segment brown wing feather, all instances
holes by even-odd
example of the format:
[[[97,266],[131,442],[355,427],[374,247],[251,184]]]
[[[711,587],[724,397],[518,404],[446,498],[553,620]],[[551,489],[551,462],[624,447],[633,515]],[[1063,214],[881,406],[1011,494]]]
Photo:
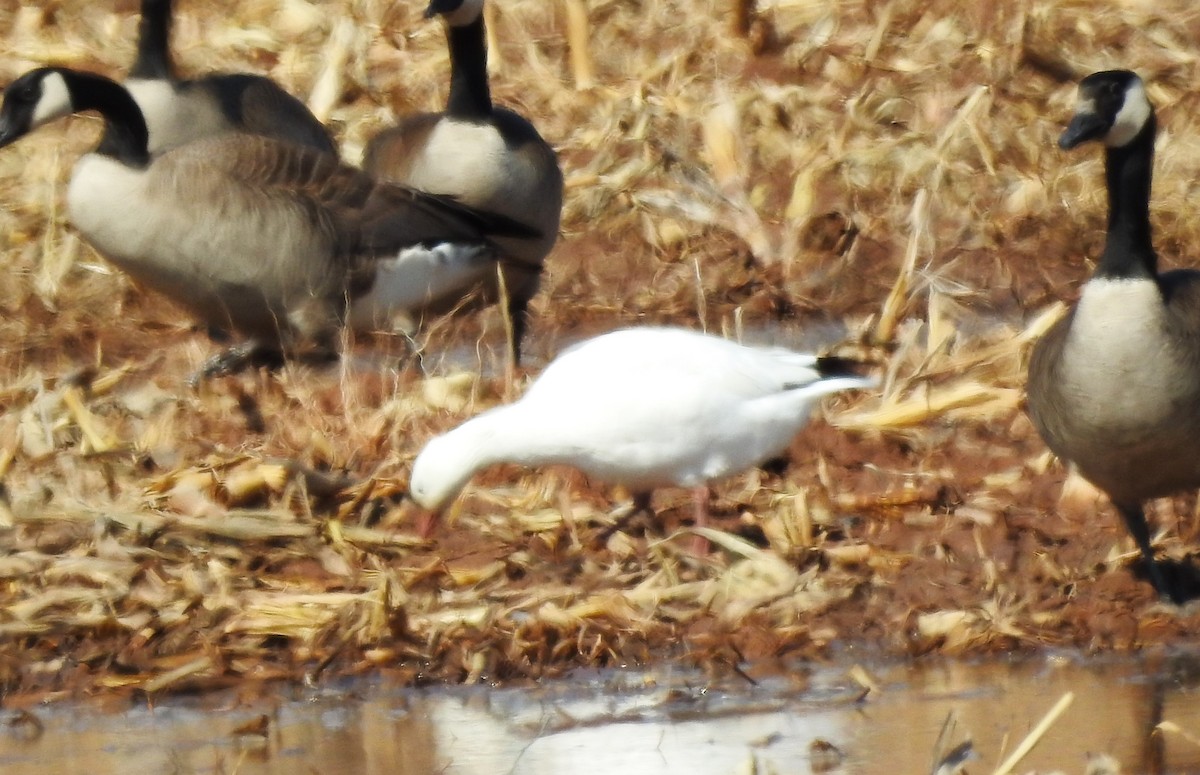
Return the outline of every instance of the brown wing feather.
[[[363,168],[374,177],[388,181],[404,181],[408,176],[415,159],[427,143],[433,130],[442,117],[441,113],[421,113],[404,118],[395,126],[381,131],[369,140],[364,153]]]
[[[479,242],[491,236],[529,234],[530,228],[504,217],[473,210],[447,197],[426,194],[397,185],[379,183],[362,171],[338,162],[335,158],[298,146],[249,135],[230,135],[211,141],[222,147],[203,149],[204,163],[218,167],[234,180],[268,194],[292,200],[309,212],[314,223],[335,239],[338,255],[389,254],[415,244],[446,241]]]
[[[209,76],[201,81],[212,82],[221,99],[228,101],[236,100],[236,118],[249,133],[304,145],[326,154],[337,155],[337,147],[328,130],[308,109],[303,103],[270,79],[260,76],[237,74]]]

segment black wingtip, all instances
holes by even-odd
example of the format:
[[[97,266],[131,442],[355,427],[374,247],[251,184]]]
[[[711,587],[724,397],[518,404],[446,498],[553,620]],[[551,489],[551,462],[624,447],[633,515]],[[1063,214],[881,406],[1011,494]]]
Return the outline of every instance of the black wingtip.
[[[465,217],[486,237],[498,237],[522,239],[540,239],[545,235],[542,230],[520,221],[500,214],[471,207],[463,204],[457,196],[445,194],[431,194],[409,190],[412,195],[438,201],[442,206],[455,211],[461,216]]]
[[[817,357],[816,368],[822,377],[869,377],[875,365],[862,360],[834,355],[826,355]]]
[[[527,224],[504,216],[494,215],[488,215],[489,235],[533,240],[540,239],[545,235],[543,231]]]
[[[1103,138],[1111,127],[1098,114],[1088,112],[1076,114],[1068,126],[1059,137],[1058,144],[1062,150],[1070,150],[1086,142]]]

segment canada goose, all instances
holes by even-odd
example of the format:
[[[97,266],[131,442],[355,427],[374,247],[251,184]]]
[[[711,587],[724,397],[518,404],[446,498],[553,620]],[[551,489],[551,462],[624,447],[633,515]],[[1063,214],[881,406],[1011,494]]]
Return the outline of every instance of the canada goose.
[[[27,72],[5,90],[0,112],[0,148],[42,124],[70,113],[94,110],[102,114],[106,126],[98,147],[75,163],[67,196],[68,215],[79,232],[123,271],[186,307],[208,325],[244,334],[250,342],[209,365],[211,373],[237,368],[250,359],[294,351],[299,342],[332,349],[336,329],[348,315],[352,324],[373,323],[397,310],[412,309],[460,285],[461,275],[493,263],[496,255],[485,239],[492,232],[527,234],[527,229],[497,216],[478,213],[449,200],[378,182],[332,157],[298,145],[235,132],[219,134],[178,147],[151,160],[148,153],[146,124],[127,90],[106,77],[60,68],[42,68]]]
[[[564,463],[600,480],[622,484],[640,495],[638,505],[648,505],[648,492],[660,486],[694,487],[697,525],[705,523],[709,481],[742,471],[782,453],[805,423],[816,400],[835,391],[873,386],[874,379],[850,375],[843,360],[775,348],[745,346],[717,337],[677,328],[640,327],[614,331],[577,344],[557,356],[517,402],[492,409],[429,441],[414,462],[409,491],[418,505],[435,513],[423,516],[419,531],[428,535],[434,518],[479,470],[504,462],[535,466]]]
[[[492,105],[486,68],[487,57],[482,0],[431,0],[425,12],[426,17],[440,16],[444,22],[451,60],[450,90],[445,112],[414,115],[373,137],[365,150],[364,169],[378,179],[399,183],[432,193],[448,195],[471,207],[529,225],[539,236],[526,238],[503,237],[495,240],[503,253],[518,260],[504,266],[504,285],[513,327],[513,363],[519,363],[521,342],[526,328],[527,304],[539,288],[540,268],[557,239],[563,198],[563,176],[555,153],[529,121],[512,111]],[[469,281],[470,285],[483,287],[485,299],[499,297],[494,269]]]
[[[1109,496],[1142,553],[1151,582],[1160,595],[1181,602],[1181,589],[1168,583],[1155,559],[1142,504],[1145,500],[1200,487],[1200,273],[1186,269],[1158,273],[1148,211],[1157,120],[1140,77],[1127,70],[1093,73],[1080,82],[1076,113],[1058,143],[1065,150],[1095,139],[1104,143],[1109,210],[1106,244],[1099,261],[1073,310],[1046,333],[1033,350],[1028,375],[1028,407],[1032,419],[1048,446]]]
[[[124,84],[142,110],[149,129],[149,150],[152,156],[199,138],[232,129],[308,146],[335,156],[338,150],[328,131],[301,102],[267,77],[243,73],[219,74],[188,80],[177,78],[169,51],[169,40],[172,18],[172,0],[142,0],[136,60]]]

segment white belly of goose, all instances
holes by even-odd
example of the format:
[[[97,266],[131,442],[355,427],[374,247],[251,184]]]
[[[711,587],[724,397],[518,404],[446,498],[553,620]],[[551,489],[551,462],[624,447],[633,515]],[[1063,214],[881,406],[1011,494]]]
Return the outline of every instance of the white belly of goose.
[[[1169,422],[1173,410],[1174,386],[1182,383],[1173,377],[1179,367],[1170,350],[1166,329],[1168,321],[1161,294],[1156,283],[1149,279],[1094,279],[1088,282],[1078,303],[1063,357],[1062,388],[1079,416],[1088,418],[1096,426],[1152,430],[1158,423]]]
[[[74,226],[101,252],[135,276],[147,271],[157,275],[168,273],[195,279],[219,277],[220,281],[232,284],[255,284],[263,267],[276,260],[258,242],[266,242],[271,235],[264,234],[262,240],[246,241],[244,237],[262,230],[245,229],[235,215],[237,190],[228,190],[230,207],[206,203],[205,190],[179,192],[178,187],[188,185],[187,181],[156,181],[155,169],[134,169],[101,154],[86,154],[74,168],[67,196],[68,214]],[[233,260],[229,256],[256,255],[257,262]]]
[[[528,192],[537,188],[537,181],[534,172],[514,158],[497,130],[488,124],[442,120],[434,126],[420,155],[416,158],[404,182],[408,186],[433,193],[456,196],[465,204],[486,209],[515,218],[528,217],[526,198]]]
[[[357,330],[384,329],[398,315],[415,311],[452,293],[460,293],[496,271],[495,256],[488,246],[472,244],[440,243],[431,247],[417,246],[402,250],[395,257],[378,261],[375,281],[368,293],[352,300],[348,318],[349,325]]]
[[[67,194],[67,210],[71,222],[93,246],[123,267],[142,263],[138,257],[144,256],[157,239],[152,213],[145,212],[147,171],[132,169],[111,158],[97,154],[86,154],[74,166]]]
[[[115,160],[98,154],[87,154],[74,166],[66,201],[71,222],[94,247],[136,279],[191,306],[218,306],[233,298],[256,298],[278,311],[329,292],[336,278],[331,277],[329,267],[313,257],[324,254],[322,238],[305,231],[306,216],[301,208],[264,207],[253,192],[219,176],[190,176],[185,170],[161,171],[157,163],[145,170],[128,167]]]

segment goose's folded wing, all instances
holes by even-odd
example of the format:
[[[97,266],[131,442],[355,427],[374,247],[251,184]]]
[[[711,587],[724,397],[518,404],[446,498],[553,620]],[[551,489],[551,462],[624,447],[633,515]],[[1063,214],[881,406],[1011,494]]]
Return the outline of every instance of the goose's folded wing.
[[[538,237],[538,230],[500,215],[474,210],[446,196],[428,194],[401,186],[378,182],[364,172],[340,163],[336,159],[303,147],[243,135],[226,142],[228,153],[206,155],[225,168],[226,172],[247,184],[271,190],[304,203],[345,240],[345,248],[350,251],[389,253],[410,245],[444,242],[478,242],[494,236]]]
[[[323,153],[337,156],[337,147],[327,129],[300,100],[290,94],[268,77],[244,73],[221,73],[210,75],[188,82],[189,87],[210,91],[221,104],[221,110],[236,126],[244,128],[249,133],[291,142],[311,148]]]

